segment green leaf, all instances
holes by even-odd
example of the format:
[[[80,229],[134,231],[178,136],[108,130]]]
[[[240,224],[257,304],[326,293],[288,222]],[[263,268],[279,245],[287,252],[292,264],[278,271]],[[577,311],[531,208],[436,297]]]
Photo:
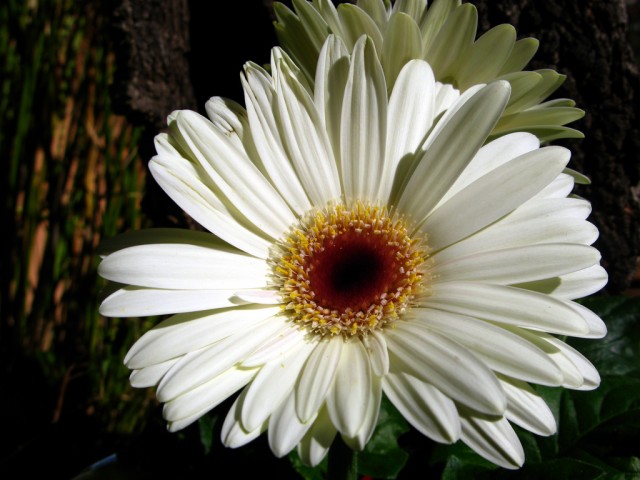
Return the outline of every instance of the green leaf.
[[[325,480],[327,469],[327,457],[318,465],[315,467],[311,467],[303,463],[295,449],[288,455],[293,469],[305,480]]]
[[[381,409],[376,428],[372,437],[364,449],[358,456],[358,472],[363,475],[367,475],[377,478],[396,478],[399,473],[405,465],[409,457],[408,453],[398,445],[398,437],[409,430],[407,422],[386,397],[382,398]]]
[[[218,420],[218,415],[214,414],[207,414],[202,417],[198,420],[198,424],[200,437],[200,442],[203,448],[205,456],[210,453],[213,443],[213,436],[214,428]]]

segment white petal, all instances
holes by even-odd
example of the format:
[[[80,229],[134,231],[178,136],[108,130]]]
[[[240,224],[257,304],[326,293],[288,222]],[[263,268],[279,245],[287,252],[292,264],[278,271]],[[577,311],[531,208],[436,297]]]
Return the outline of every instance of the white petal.
[[[574,180],[572,176],[565,174],[560,175],[544,189],[538,193],[536,197],[541,199],[546,198],[561,198],[565,197],[570,194],[573,189],[574,185]]]
[[[268,241],[258,235],[246,225],[241,223],[234,214],[232,207],[223,204],[212,190],[211,185],[203,183],[205,180],[200,172],[186,160],[178,156],[168,157],[158,155],[149,162],[149,168],[155,180],[174,202],[200,224],[215,235],[246,252],[261,258],[267,258],[270,245]]]
[[[385,162],[378,197],[381,201],[386,201],[390,195],[396,169],[401,160],[407,155],[411,155],[415,152],[433,123],[435,112],[434,96],[435,84],[432,70],[426,62],[415,60],[406,64],[400,73],[389,100]]]
[[[300,85],[289,71],[281,65],[282,69],[279,73],[278,92],[277,98],[278,114],[277,119],[280,129],[280,134],[289,157],[303,186],[311,201],[315,205],[323,205],[329,201],[340,197],[341,191],[337,165],[327,133],[312,99],[301,84]]]
[[[274,290],[235,290],[232,301],[239,303],[251,303],[273,305],[281,303],[281,294]]]
[[[316,74],[314,101],[320,117],[321,123],[325,128],[332,146],[334,157],[338,166],[340,163],[340,133],[342,104],[344,96],[344,90],[347,80],[349,69],[349,56],[346,48],[340,38],[330,34],[320,53]]]
[[[382,393],[381,384],[381,378],[376,376],[372,376],[371,391],[367,398],[366,412],[364,416],[364,420],[357,434],[353,437],[341,436],[348,446],[354,450],[358,451],[362,451],[370,439],[375,429],[380,411],[380,405]]]
[[[296,386],[296,412],[301,421],[306,422],[314,416],[324,402],[327,395],[334,382],[335,375],[339,365],[344,343],[343,338],[331,338],[321,340],[309,357]]]
[[[229,411],[222,426],[221,435],[222,444],[230,448],[237,448],[245,445],[258,437],[267,427],[266,423],[252,431],[248,432],[243,429],[240,420],[240,413],[246,389],[236,400]]]
[[[270,416],[268,431],[268,440],[272,451],[278,457],[282,457],[290,452],[302,439],[312,425],[317,415],[317,411],[306,423],[301,422],[298,417],[295,410],[295,393],[291,392],[289,396],[275,412]]]
[[[449,84],[444,84],[440,82],[436,82],[435,107],[435,115],[436,117],[451,108],[456,102],[460,96],[460,91]]]
[[[462,432],[461,439],[479,454],[493,463],[507,469],[516,469],[522,466],[524,462],[524,452],[518,438],[510,424],[504,417],[497,420],[486,420],[476,417],[465,416],[461,415]]]
[[[208,247],[184,243],[176,244],[139,245],[123,249],[106,257],[98,267],[99,274],[106,279],[121,283],[164,289],[231,289],[262,288],[267,286],[268,266],[264,260],[245,255],[219,244]]]
[[[433,386],[405,373],[391,373],[383,378],[383,389],[385,394],[407,421],[423,434],[436,441],[443,443],[452,443],[459,439],[461,429],[458,412],[453,401]]]
[[[508,331],[478,319],[430,309],[423,309],[417,308],[411,311],[416,317],[413,321],[421,323],[438,331],[443,335],[467,347],[471,353],[485,362],[487,366],[493,370],[515,378],[546,385],[557,386],[562,383],[562,375],[552,360],[540,349],[516,335]]]
[[[251,353],[260,345],[274,336],[284,327],[284,320],[278,317],[271,317],[249,331],[241,331],[211,346],[191,355],[187,355],[182,359],[169,371],[160,384],[157,391],[157,397],[159,401],[166,402],[210,380],[242,360]]]
[[[249,368],[259,366],[285,356],[287,352],[296,347],[297,345],[305,342],[306,333],[294,324],[288,323],[280,331],[256,350],[247,358],[241,362],[242,367]]]
[[[494,222],[514,210],[538,192],[562,171],[570,157],[570,151],[561,147],[547,147],[524,154],[509,162],[496,168],[464,188],[435,210],[426,220],[421,228],[429,234],[429,246],[437,250],[460,240]]]
[[[279,307],[258,308],[248,307],[192,313],[178,314],[163,321],[140,337],[125,356],[125,364],[130,368],[141,368],[165,361],[205,347],[237,333],[251,330],[266,319],[275,316],[279,311]]]
[[[264,168],[275,186],[287,202],[297,214],[301,215],[311,208],[311,204],[284,150],[274,115],[274,98],[275,94],[271,79],[262,68],[249,63],[245,67],[245,76],[241,77],[245,94],[245,99],[252,136]]]
[[[336,435],[336,428],[332,423],[326,408],[324,408],[319,412],[318,416],[309,430],[298,445],[297,451],[302,461],[306,464],[313,467],[320,463],[327,453]]]
[[[501,137],[483,146],[474,157],[442,200],[443,202],[475,181],[487,173],[514,159],[519,156],[539,148],[540,143],[536,136],[525,132],[518,132]]]
[[[589,330],[588,334],[583,336],[583,338],[602,338],[606,336],[607,332],[606,324],[602,320],[602,319],[590,310],[583,306],[577,303],[566,300],[566,304],[576,311],[582,316],[589,326]]]
[[[573,348],[555,337],[550,336],[545,339],[559,350],[563,358],[561,361],[559,355],[554,357],[561,369],[565,366],[564,372],[569,380],[571,367],[565,362],[570,362],[578,372],[580,380],[572,385],[564,385],[568,388],[573,388],[579,390],[592,390],[596,388],[600,385],[600,376],[597,370],[590,361],[579,352]]]
[[[239,104],[232,100],[220,97],[212,97],[206,102],[205,107],[208,116],[214,127],[223,134],[234,144],[235,148],[241,150],[246,148],[246,142],[252,144],[249,128],[246,110]]]
[[[248,387],[242,406],[241,421],[244,428],[248,431],[254,430],[267,420],[272,413],[278,408],[288,395],[293,391],[300,372],[314,347],[315,343],[301,343],[281,359],[274,360],[264,365]]]
[[[418,162],[411,176],[405,185],[400,189],[401,195],[398,202],[398,209],[411,215],[418,223],[424,219],[447,191],[479,150],[504,109],[509,96],[510,88],[507,82],[495,82],[481,90],[467,101],[445,122],[444,118],[438,122],[439,131],[432,132],[427,140],[428,147],[422,156],[418,158]]]
[[[387,337],[390,354],[390,373],[404,372],[412,375],[423,381],[430,383],[457,402],[464,404],[477,411],[493,415],[501,415],[506,407],[506,398],[495,376],[481,360],[474,356],[465,348],[434,331],[409,322],[397,322],[397,326]]]
[[[327,407],[332,422],[343,435],[350,437],[355,436],[365,420],[368,398],[371,394],[371,368],[366,350],[358,339],[345,344],[342,353],[332,390],[327,398]]]
[[[575,311],[564,301],[539,293],[512,287],[460,281],[434,284],[430,295],[421,301],[421,305],[469,316],[512,325],[566,335],[586,335],[589,331],[589,325],[580,313]]]
[[[556,421],[551,411],[545,401],[526,383],[515,379],[500,377],[501,384],[507,396],[508,402],[507,410],[505,415],[508,420],[538,435],[545,436],[553,435],[557,430]]]
[[[278,238],[296,219],[279,194],[251,161],[243,150],[239,150],[205,118],[194,112],[181,110],[176,118],[175,123],[181,134],[186,146],[218,187],[230,201],[234,205],[255,225],[273,238]],[[263,208],[266,204],[270,208]]]
[[[233,298],[236,290],[182,290],[152,289],[132,286],[128,286],[118,290],[107,297],[100,306],[100,313],[105,316],[120,317],[135,317],[161,315],[175,313],[191,312],[236,306],[250,302]]]
[[[557,365],[564,377],[563,387],[579,390],[591,390],[598,387],[600,381],[600,376],[594,366],[584,356],[568,345],[560,340],[552,336],[542,332],[535,332],[515,327],[505,327],[529,341],[545,351]]]
[[[363,343],[369,356],[373,373],[378,376],[383,376],[387,374],[389,369],[389,356],[386,341],[384,336],[376,331],[372,331],[367,336],[363,338]]]
[[[586,268],[599,263],[600,255],[596,249],[587,246],[572,244],[542,244],[512,248],[469,255],[444,263],[439,263],[434,260],[435,265],[431,271],[441,282],[454,281],[477,281],[507,285],[533,281],[561,275]]]
[[[566,299],[575,299],[585,297],[599,291],[605,286],[608,280],[608,274],[599,264],[576,272],[569,273],[561,276],[530,283],[522,284],[521,287],[549,294],[555,297]]]
[[[147,388],[156,386],[167,372],[179,359],[172,359],[165,362],[152,365],[144,368],[133,370],[129,378],[132,386],[136,388]]]
[[[383,72],[372,41],[366,37],[362,37],[356,44],[352,55],[350,68],[344,96],[341,123],[341,161],[344,192],[348,200],[359,199],[373,199],[377,195],[383,167],[387,124],[387,90]]]
[[[437,252],[432,256],[434,263],[443,263],[459,257],[481,252],[546,243],[575,243],[585,245],[590,245],[598,238],[598,231],[592,224],[578,217],[583,209],[581,204],[587,203],[574,199],[548,200],[528,202],[497,222],[457,243]]]
[[[166,403],[163,408],[163,415],[166,420],[170,422],[178,421],[191,416],[197,413],[211,410],[247,384],[256,375],[256,370],[251,370],[231,368],[213,379]]]

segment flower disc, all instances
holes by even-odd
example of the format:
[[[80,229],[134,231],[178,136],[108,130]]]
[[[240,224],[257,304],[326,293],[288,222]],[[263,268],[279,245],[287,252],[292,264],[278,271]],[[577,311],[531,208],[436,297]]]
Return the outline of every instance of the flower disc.
[[[349,208],[341,204],[329,207],[309,216],[293,229],[271,258],[277,284],[283,296],[283,303],[291,313],[294,321],[306,326],[319,335],[365,335],[371,330],[380,328],[397,318],[423,288],[427,254],[421,238],[412,238],[404,220],[391,215],[385,208],[357,203]]]

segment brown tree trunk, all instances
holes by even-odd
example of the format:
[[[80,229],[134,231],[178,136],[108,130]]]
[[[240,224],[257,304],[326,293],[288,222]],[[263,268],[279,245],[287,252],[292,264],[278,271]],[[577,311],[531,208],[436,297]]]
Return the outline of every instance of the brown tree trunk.
[[[603,255],[603,264],[610,274],[608,292],[621,292],[629,287],[640,251],[640,205],[636,187],[640,179],[638,113],[639,77],[627,37],[628,29],[625,0],[479,0],[474,2],[479,11],[481,33],[500,23],[510,23],[517,28],[519,37],[534,36],[540,40],[540,49],[529,68],[553,68],[567,76],[566,84],[553,96],[573,98],[588,114],[576,126],[586,134],[585,140],[561,142],[573,150],[572,167],[588,175],[593,181],[592,185],[578,188],[577,193],[592,201],[594,211],[592,219],[601,232],[597,245]],[[250,59],[259,63],[267,62],[269,48],[275,44],[269,17],[270,0],[259,2],[188,2],[184,0],[120,0],[115,15],[120,71],[119,80],[114,89],[125,112],[157,131],[171,109],[197,106],[200,111],[209,95],[224,95],[242,101],[238,74],[243,62]],[[238,31],[232,36],[214,27],[224,23]],[[189,7],[193,11],[189,23]]]

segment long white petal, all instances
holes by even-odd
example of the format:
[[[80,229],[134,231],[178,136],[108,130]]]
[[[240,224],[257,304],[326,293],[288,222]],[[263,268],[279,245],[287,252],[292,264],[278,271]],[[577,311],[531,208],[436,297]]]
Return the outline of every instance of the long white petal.
[[[235,290],[181,290],[153,289],[141,287],[128,286],[118,290],[105,298],[100,306],[100,313],[105,316],[120,317],[136,317],[200,311],[241,305],[247,303],[234,296],[236,292]]]
[[[270,416],[268,431],[268,439],[270,447],[273,452],[277,457],[281,457],[289,453],[302,439],[312,425],[317,415],[317,411],[306,423],[301,422],[298,417],[295,410],[295,393],[291,392],[287,398],[277,410]]]
[[[487,173],[495,169],[519,156],[539,148],[540,142],[535,135],[524,132],[518,132],[501,137],[483,146],[474,157],[450,189],[443,198],[441,202],[445,201]]]
[[[429,244],[435,251],[456,242],[494,222],[514,210],[538,192],[562,171],[570,157],[570,151],[561,147],[548,147],[524,154],[509,162],[496,168],[461,190],[440,206],[428,217],[421,228],[429,234]]]
[[[507,410],[505,415],[508,420],[530,431],[539,435],[546,436],[553,435],[557,430],[556,421],[551,411],[546,403],[527,383],[511,378],[499,377],[502,386],[507,396],[508,402]]]
[[[481,90],[462,105],[444,125],[445,119],[441,119],[437,126],[443,125],[439,131],[431,133],[427,141],[430,145],[419,159],[415,169],[405,185],[400,189],[401,195],[397,204],[400,211],[405,212],[418,222],[423,220],[457,179],[481,147],[503,110],[509,96],[510,88],[507,82],[495,82]]]
[[[251,161],[243,150],[239,150],[205,118],[191,111],[182,111],[177,115],[175,123],[191,153],[224,194],[252,223],[272,237],[277,239],[295,220],[294,215],[276,190]],[[267,210],[264,205],[270,205]]]
[[[491,369],[509,376],[524,380],[546,385],[557,386],[562,383],[562,375],[552,360],[540,349],[516,335],[508,331],[478,319],[431,309],[414,309],[412,313],[417,317],[413,320],[438,331],[443,335],[465,346]]]
[[[371,369],[366,350],[358,339],[345,344],[342,353],[332,390],[327,397],[327,405],[329,414],[333,423],[341,434],[350,437],[355,436],[365,420],[368,398],[371,394]]]
[[[121,283],[163,289],[232,289],[263,288],[267,286],[268,266],[264,260],[249,256],[218,245],[214,248],[184,243],[141,245],[123,249],[106,257],[99,266],[98,271],[101,276],[109,280]]]
[[[251,133],[263,166],[271,180],[282,196],[298,215],[302,215],[311,208],[311,204],[298,177],[285,151],[279,133],[274,113],[275,93],[271,79],[263,69],[249,62],[245,67],[245,75],[241,77],[244,90]]]
[[[438,281],[475,281],[507,285],[533,281],[560,275],[587,268],[598,263],[600,259],[600,253],[592,247],[573,244],[542,244],[512,248],[469,255],[444,263],[439,263],[434,260],[434,266],[430,273],[438,276]]]
[[[412,376],[404,373],[390,373],[383,378],[383,389],[385,394],[407,421],[423,434],[436,441],[444,443],[452,443],[459,439],[461,429],[459,416],[454,403],[450,398],[431,385]]]
[[[426,62],[415,60],[406,64],[400,73],[389,100],[385,161],[381,178],[380,189],[376,197],[382,201],[388,200],[392,188],[395,172],[399,163],[408,155],[413,155],[431,127],[435,116],[435,107],[434,100],[435,82],[432,70]]]
[[[351,63],[342,106],[341,131],[341,161],[344,192],[348,200],[359,199],[374,199],[377,194],[383,167],[387,126],[387,90],[383,72],[372,41],[367,37],[363,37],[356,43],[351,59]]]
[[[277,100],[278,114],[276,118],[283,143],[290,159],[303,186],[311,201],[315,205],[323,205],[329,201],[340,197],[341,191],[337,165],[329,139],[323,123],[312,99],[304,88],[282,64],[277,64],[280,65]]]
[[[327,453],[335,437],[337,431],[330,418],[326,408],[324,408],[319,412],[318,416],[311,427],[298,445],[297,452],[304,463],[313,467],[320,463]]]
[[[223,444],[230,448],[237,448],[245,445],[258,437],[267,427],[267,423],[264,424],[252,431],[248,431],[244,430],[240,421],[240,413],[244,397],[246,393],[246,388],[238,397],[232,406],[227,415],[223,424],[221,432],[221,439]]]
[[[386,336],[390,354],[390,373],[405,372],[433,385],[456,402],[464,404],[477,411],[492,415],[501,415],[506,407],[506,398],[494,374],[481,360],[474,356],[465,348],[435,331],[409,322],[397,322],[397,327]]]
[[[582,316],[563,301],[537,292],[512,287],[471,282],[457,281],[453,282],[439,283],[432,286],[431,295],[421,300],[421,305],[432,308],[497,322],[554,333],[579,336],[588,334],[590,329],[588,323]]]
[[[606,284],[608,280],[608,273],[598,264],[576,272],[569,273],[561,276],[523,284],[519,286],[543,293],[549,294],[555,297],[566,299],[575,299],[585,297],[601,290]]]
[[[341,165],[340,154],[340,135],[342,104],[344,96],[344,89],[347,81],[349,69],[349,58],[347,50],[340,38],[330,34],[320,53],[316,74],[314,101],[320,117],[321,122],[324,126],[332,146],[334,155],[337,165]]]
[[[343,435],[342,437],[346,444],[354,450],[359,451],[363,450],[370,439],[373,433],[377,423],[380,411],[380,406],[382,394],[381,382],[381,378],[376,376],[372,376],[371,390],[367,398],[367,404],[363,423],[355,436],[349,437]]]
[[[191,416],[199,412],[211,410],[247,384],[256,375],[256,370],[249,370],[245,369],[231,368],[204,384],[166,403],[163,408],[163,415],[166,420],[170,422],[174,422]]]
[[[501,418],[497,420],[487,420],[476,417],[461,415],[462,432],[461,439],[474,450],[479,454],[493,463],[507,469],[516,469],[522,466],[524,462],[524,452],[517,436],[506,418]]]
[[[338,368],[344,344],[343,338],[328,338],[320,341],[309,357],[296,386],[296,412],[301,421],[306,422],[315,415],[323,403],[333,384],[336,372]]]
[[[169,370],[179,359],[175,358],[164,362],[133,370],[129,378],[131,385],[136,388],[144,388],[153,387],[157,385]]]
[[[386,341],[384,335],[376,331],[372,331],[370,334],[363,338],[363,343],[369,355],[373,373],[378,376],[383,376],[387,374],[389,370],[389,356]]]
[[[171,359],[213,344],[238,332],[251,330],[266,319],[275,316],[279,311],[279,307],[255,308],[248,308],[244,307],[192,313],[177,314],[163,321],[143,335],[130,349],[125,358],[125,364],[130,368],[142,368]]]
[[[241,331],[205,349],[188,354],[173,367],[162,380],[157,390],[157,397],[159,401],[166,402],[210,380],[240,361],[247,356],[263,343],[277,334],[284,326],[284,320],[278,317],[271,317],[249,331]]]
[[[211,185],[205,184],[203,177],[187,160],[177,156],[169,157],[158,155],[150,161],[149,168],[155,180],[173,201],[196,221],[212,233],[231,244],[251,254],[261,258],[267,258],[269,249],[270,243],[254,231],[234,214],[232,207],[223,203],[212,190]]]
[[[312,343],[305,342],[298,345],[284,356],[264,365],[248,387],[242,406],[241,421],[244,428],[249,431],[253,430],[266,421],[269,417],[281,404],[289,393],[293,391],[300,372],[311,352],[316,345]]]

